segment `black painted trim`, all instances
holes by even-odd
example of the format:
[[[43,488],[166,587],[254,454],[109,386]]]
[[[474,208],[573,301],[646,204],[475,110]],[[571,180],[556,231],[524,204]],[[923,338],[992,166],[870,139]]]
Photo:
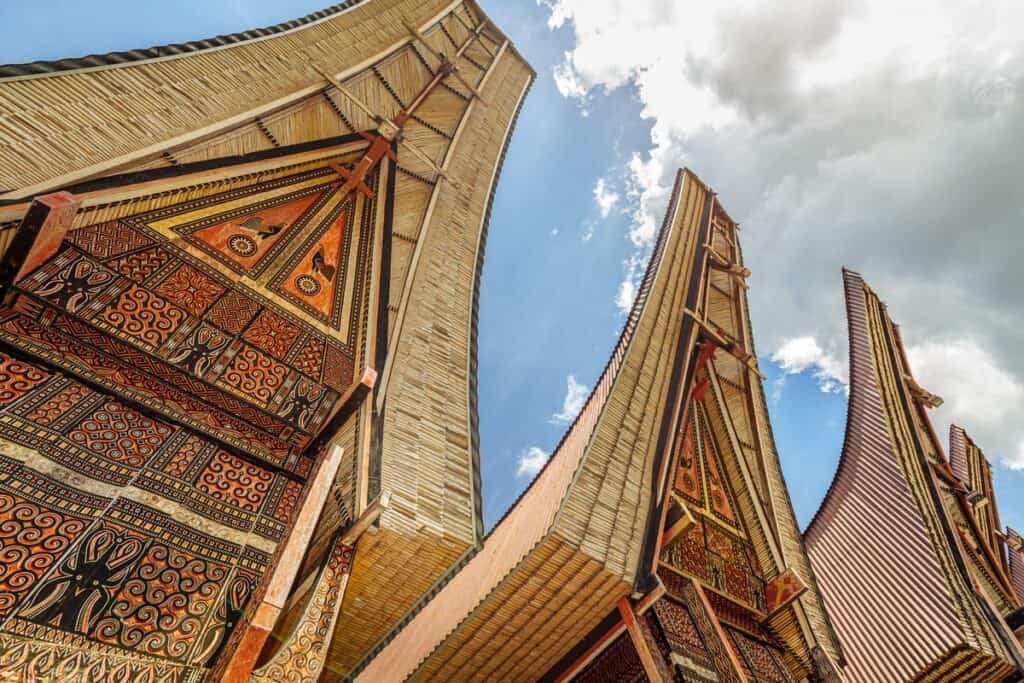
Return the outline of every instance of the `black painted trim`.
[[[147,48],[113,52],[49,61],[45,60],[19,64],[0,65],[0,79],[40,75],[84,69],[124,65],[147,60],[179,56],[257,40],[303,27],[344,12],[367,1],[363,0],[347,0],[300,18],[265,27],[182,43],[169,44]]]
[[[284,157],[298,153],[365,140],[358,132],[333,137],[239,155],[227,156],[164,168],[130,172],[87,180],[61,189],[77,194],[165,179],[186,176],[194,173],[259,161]],[[0,200],[0,206],[19,204],[27,202],[25,198]]]

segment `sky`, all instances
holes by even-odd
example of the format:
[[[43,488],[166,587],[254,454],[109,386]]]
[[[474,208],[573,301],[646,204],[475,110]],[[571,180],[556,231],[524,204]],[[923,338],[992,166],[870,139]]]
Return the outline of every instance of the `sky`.
[[[482,283],[479,337],[479,399],[485,523],[489,528],[522,491],[552,451],[598,377],[620,332],[678,167],[687,165],[714,187],[731,216],[741,223],[745,262],[751,269],[750,309],[777,444],[799,524],[809,523],[833,476],[841,447],[846,414],[847,342],[840,267],[860,271],[898,322],[916,378],[947,402],[930,414],[941,436],[952,420],[964,426],[993,462],[1003,523],[1024,529],[1024,332],[1018,270],[1024,254],[1024,193],[1018,188],[1024,165],[1024,5],[1016,1],[850,0],[691,3],[666,0],[481,0],[484,8],[538,72],[521,114],[495,196]],[[43,13],[37,0],[0,2],[0,63],[17,63],[186,41],[273,24],[321,9],[328,0],[180,0],[174,3],[49,0]]]

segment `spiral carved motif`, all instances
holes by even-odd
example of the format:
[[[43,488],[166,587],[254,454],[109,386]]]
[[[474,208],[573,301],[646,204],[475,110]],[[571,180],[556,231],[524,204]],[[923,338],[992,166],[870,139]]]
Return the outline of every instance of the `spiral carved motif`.
[[[22,396],[34,387],[47,379],[47,375],[36,368],[18,361],[4,354],[0,354],[0,410],[6,404]]]
[[[235,356],[230,367],[226,370],[221,379],[226,384],[242,393],[265,403],[269,401],[284,379],[286,372],[284,367],[251,347],[245,347]]]
[[[254,672],[249,679],[251,683],[265,683],[285,681],[289,683],[316,683],[323,667],[346,585],[353,552],[352,548],[336,542],[326,565],[318,578],[313,596],[297,626],[280,651],[262,668]]]
[[[213,458],[200,475],[197,488],[219,499],[232,504],[242,509],[254,512],[258,510],[266,496],[273,478],[272,473],[258,466],[248,464],[238,458],[220,450]]]
[[[0,492],[0,618],[6,616],[16,604],[69,546],[87,524],[83,519],[64,516],[8,493]]]
[[[92,635],[96,639],[150,655],[182,660],[200,634],[206,616],[212,608],[221,584],[227,576],[227,567],[189,556],[161,544],[153,544],[121,587],[106,616],[97,623]]]
[[[131,336],[155,349],[162,345],[173,332],[185,319],[185,312],[142,288],[133,285],[121,295],[117,302],[103,312],[101,318],[122,332]]]

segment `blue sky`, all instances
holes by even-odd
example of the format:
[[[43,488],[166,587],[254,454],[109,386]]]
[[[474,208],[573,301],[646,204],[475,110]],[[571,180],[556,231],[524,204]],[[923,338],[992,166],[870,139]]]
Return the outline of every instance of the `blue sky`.
[[[566,427],[562,413],[570,375],[578,386],[591,387],[606,361],[623,321],[616,299],[633,260],[645,252],[637,243],[638,214],[660,215],[658,184],[684,161],[714,185],[732,215],[751,228],[744,232],[747,261],[754,265],[751,306],[776,439],[799,523],[807,524],[832,479],[842,440],[846,408],[843,392],[823,392],[821,384],[843,374],[845,337],[839,264],[860,268],[891,307],[893,318],[907,321],[905,341],[917,330],[923,340],[944,339],[918,304],[935,288],[909,279],[900,259],[885,260],[894,246],[856,234],[859,224],[835,198],[824,209],[834,230],[852,233],[850,247],[826,242],[808,257],[808,242],[823,231],[804,212],[794,216],[778,208],[790,186],[769,179],[792,178],[800,189],[821,187],[824,169],[851,146],[850,157],[864,154],[855,137],[838,128],[827,142],[775,117],[784,108],[771,100],[775,90],[734,107],[739,114],[723,113],[724,85],[715,101],[694,90],[679,104],[689,118],[669,119],[663,101],[669,87],[654,80],[665,61],[664,54],[644,63],[647,46],[625,44],[612,50],[611,66],[594,57],[589,45],[608,32],[580,28],[607,17],[585,17],[580,5],[555,3],[566,19],[556,30],[547,27],[552,8],[529,1],[483,0],[483,6],[534,67],[539,75],[522,111],[495,200],[483,278],[479,347],[479,388],[485,521],[490,528],[530,480],[520,469],[521,456],[553,449]],[[0,6],[0,63],[10,63],[75,56],[190,40],[272,24],[323,8],[324,0],[141,3],[136,0],[48,1],[44,13],[39,2],[8,0]],[[1019,409],[996,421],[963,403],[981,398],[974,386],[944,372],[942,359],[959,350],[992,356],[991,382],[1010,381],[1000,405],[1017,401],[1015,373],[996,343],[981,335],[975,347],[920,347],[919,356],[938,384],[960,389],[951,419],[971,416],[991,434],[1002,435],[1019,417]],[[1004,522],[1024,529],[1024,475],[1002,465],[1013,457],[996,459],[996,484]],[[772,357],[794,339],[817,339],[813,358]],[[805,278],[800,257],[820,260],[821,282]],[[775,73],[756,63],[736,67],[757,73],[751,92]],[[963,283],[969,294],[982,285],[951,270],[948,283]],[[867,213],[881,200],[877,192],[851,210]],[[944,261],[940,254],[919,266],[932,274]],[[604,180],[606,211],[596,202],[595,185]],[[987,324],[1005,320],[1008,311],[995,307]],[[803,220],[813,227],[804,234],[790,228]],[[743,162],[742,171],[728,165],[733,157]],[[937,136],[953,123],[938,121]],[[735,117],[756,122],[743,129]],[[964,295],[965,311],[978,308]],[[871,140],[863,148],[878,149],[879,140]]]

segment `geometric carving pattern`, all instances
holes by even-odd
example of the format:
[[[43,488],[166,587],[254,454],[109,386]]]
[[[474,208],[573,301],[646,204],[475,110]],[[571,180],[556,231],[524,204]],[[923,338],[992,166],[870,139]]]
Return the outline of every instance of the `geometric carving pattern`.
[[[171,433],[171,429],[167,426],[156,422],[115,401],[108,401],[67,434],[71,442],[82,446],[105,458],[139,469],[155,452]]]
[[[740,528],[735,512],[735,500],[727,481],[723,480],[721,456],[707,423],[707,416],[701,402],[693,400],[691,414],[685,425],[680,425],[676,443],[678,467],[674,479],[674,489],[680,496],[700,509],[709,512],[721,521],[736,529]]]
[[[269,310],[263,309],[241,337],[250,342],[276,358],[283,360],[294,343],[300,332],[298,327]]]
[[[199,489],[219,499],[232,504],[241,509],[257,512],[267,494],[270,484],[274,477],[272,473],[262,468],[247,463],[237,457],[223,451],[218,450],[199,475],[197,485]]]
[[[66,683],[199,683],[206,673],[200,669],[178,665],[164,661],[128,656],[113,648],[98,648],[86,641],[74,646],[67,643],[76,639],[39,628],[32,638],[0,634],[0,681],[59,681]]]
[[[315,318],[336,328],[339,326],[346,274],[347,255],[351,247],[353,212],[352,201],[350,197],[339,203],[322,222],[289,257],[282,268],[271,281],[271,287]]]
[[[751,679],[768,683],[794,683],[794,679],[784,665],[778,652],[774,647],[754,639],[740,631],[726,626],[725,630],[730,638],[739,657]]]
[[[732,598],[760,612],[765,611],[764,582],[753,547],[748,540],[741,537],[702,514],[698,514],[693,525],[662,550],[661,561],[679,571],[700,581],[705,585],[728,594]]]
[[[125,396],[149,407],[175,415],[178,419],[219,439],[276,464],[288,464],[308,438],[295,434],[287,423],[218,389],[198,381],[185,372],[74,320],[57,314],[49,326],[44,327],[16,312],[0,310],[0,337],[24,350],[34,353],[61,367],[78,373],[108,390]]]
[[[319,575],[312,596],[292,634],[268,663],[252,673],[249,679],[250,683],[274,683],[287,680],[293,683],[316,683],[324,666],[328,648],[348,579],[353,549],[336,540]]]
[[[643,666],[630,637],[626,632],[619,636],[579,673],[573,680],[579,683],[634,683],[647,680]]]
[[[104,260],[122,254],[134,251],[152,244],[151,240],[119,221],[112,221],[72,230],[67,233],[66,239],[77,246],[82,250]]]
[[[200,316],[215,301],[224,293],[226,288],[187,264],[181,264],[171,275],[157,286],[156,293],[183,308],[193,315]]]
[[[308,186],[290,192],[287,177],[221,195],[233,208],[218,210],[218,195],[167,207],[141,215],[71,230],[57,253],[17,284],[13,306],[0,308],[0,339],[18,350],[17,358],[0,354],[0,437],[23,447],[16,459],[0,457],[0,680],[55,676],[73,683],[98,680],[192,683],[203,678],[247,615],[272,557],[262,549],[275,550],[303,494],[303,481],[259,464],[259,458],[296,473],[308,470],[313,460],[303,451],[352,379],[366,261],[370,252],[374,201],[365,201],[362,223],[354,227],[355,203],[337,196],[338,176],[325,168],[297,178]],[[288,667],[300,658],[311,681],[318,674],[340,604],[352,551],[337,544],[325,565],[303,625],[293,634]],[[243,276],[231,278],[218,264],[196,256],[198,248]],[[21,358],[38,357],[50,370]],[[324,322],[343,334],[326,332]]]
[[[253,318],[259,309],[259,305],[250,297],[237,290],[231,290],[213,306],[207,318],[210,322],[229,333],[234,334],[240,333]]]
[[[176,231],[192,244],[241,274],[256,276],[262,273],[322,203],[322,186],[287,194],[274,200],[261,202],[174,227]]]

